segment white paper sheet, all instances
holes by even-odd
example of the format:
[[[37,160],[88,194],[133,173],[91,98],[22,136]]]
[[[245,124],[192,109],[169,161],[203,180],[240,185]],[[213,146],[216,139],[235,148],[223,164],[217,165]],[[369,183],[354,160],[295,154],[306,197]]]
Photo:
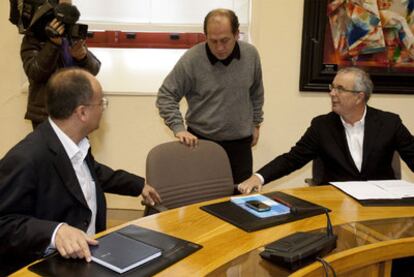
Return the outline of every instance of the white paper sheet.
[[[339,182],[331,182],[331,184],[335,186],[351,196],[359,200],[376,199],[398,199],[410,197],[414,197],[414,184],[403,180],[377,180],[373,181],[361,181]]]

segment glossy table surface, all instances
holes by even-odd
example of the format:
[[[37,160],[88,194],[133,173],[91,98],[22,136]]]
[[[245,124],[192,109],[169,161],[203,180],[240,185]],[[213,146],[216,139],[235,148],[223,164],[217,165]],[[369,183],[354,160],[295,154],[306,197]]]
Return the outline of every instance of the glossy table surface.
[[[204,247],[191,255],[160,272],[157,276],[203,276],[207,275],[248,276],[258,268],[263,267],[263,272],[273,276],[280,269],[261,259],[258,255],[264,245],[298,231],[307,231],[325,228],[326,224],[326,215],[320,215],[257,231],[248,233],[222,220],[199,209],[200,206],[228,200],[228,198],[223,198],[171,210],[155,215],[138,219],[116,227],[99,234],[99,236],[129,224],[134,224],[158,231],[200,244]],[[336,232],[341,232],[344,239],[339,241],[337,251],[362,244],[382,240],[397,238],[403,236],[413,236],[414,206],[408,207],[364,207],[350,197],[331,186],[320,186],[318,187],[306,187],[282,190],[284,192],[300,198],[326,207],[332,210],[330,217]],[[17,272],[12,276],[35,276],[26,267]],[[245,271],[239,272],[242,264],[248,265]]]

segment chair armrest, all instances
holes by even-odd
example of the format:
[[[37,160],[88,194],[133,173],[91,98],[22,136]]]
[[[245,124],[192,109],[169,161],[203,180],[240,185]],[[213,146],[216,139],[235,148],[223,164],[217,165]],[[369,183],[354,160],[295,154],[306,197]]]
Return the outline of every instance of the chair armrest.
[[[319,184],[312,178],[307,178],[303,181],[306,181],[304,182],[310,186],[316,186]]]
[[[156,210],[157,212],[161,212],[169,210],[168,209],[168,208],[160,204],[156,204],[158,205],[150,206],[150,208]]]
[[[144,216],[145,216],[154,214],[162,212],[168,210],[168,208],[160,204],[157,204],[153,206],[148,204],[143,201],[141,201],[141,203],[144,207],[145,205]]]

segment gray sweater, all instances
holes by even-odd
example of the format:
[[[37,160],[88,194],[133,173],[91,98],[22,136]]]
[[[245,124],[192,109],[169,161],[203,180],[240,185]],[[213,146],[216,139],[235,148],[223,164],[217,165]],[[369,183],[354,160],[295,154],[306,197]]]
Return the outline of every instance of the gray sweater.
[[[183,119],[179,109],[179,103],[184,96],[189,105],[185,117],[187,125],[196,132],[205,137],[216,141],[241,139],[250,136],[254,127],[263,121],[263,113],[262,108],[264,100],[264,93],[260,60],[258,53],[254,46],[242,41],[238,41],[241,55],[240,59],[234,59],[227,67],[220,62],[212,65],[208,59],[205,47],[205,43],[201,43],[188,50],[180,59],[164,81],[159,90],[156,104],[159,110],[160,115],[164,120],[167,126],[175,133],[185,130]]]

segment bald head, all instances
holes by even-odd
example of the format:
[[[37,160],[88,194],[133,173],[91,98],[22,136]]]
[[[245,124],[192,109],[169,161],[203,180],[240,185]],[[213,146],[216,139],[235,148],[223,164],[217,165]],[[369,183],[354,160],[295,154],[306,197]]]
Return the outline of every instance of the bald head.
[[[217,9],[210,11],[206,16],[204,20],[204,32],[207,36],[208,32],[208,28],[210,24],[219,24],[222,20],[223,22],[223,18],[229,21],[231,26],[231,30],[233,34],[237,34],[239,30],[239,23],[238,18],[235,13],[231,10],[227,9]]]
[[[90,103],[92,99],[95,86],[99,85],[99,84],[94,76],[88,72],[82,69],[77,69],[72,68],[61,70],[54,74],[49,80],[46,87],[47,103],[47,110],[50,116],[55,119],[66,119],[71,116],[75,109],[80,105],[84,105]]]

